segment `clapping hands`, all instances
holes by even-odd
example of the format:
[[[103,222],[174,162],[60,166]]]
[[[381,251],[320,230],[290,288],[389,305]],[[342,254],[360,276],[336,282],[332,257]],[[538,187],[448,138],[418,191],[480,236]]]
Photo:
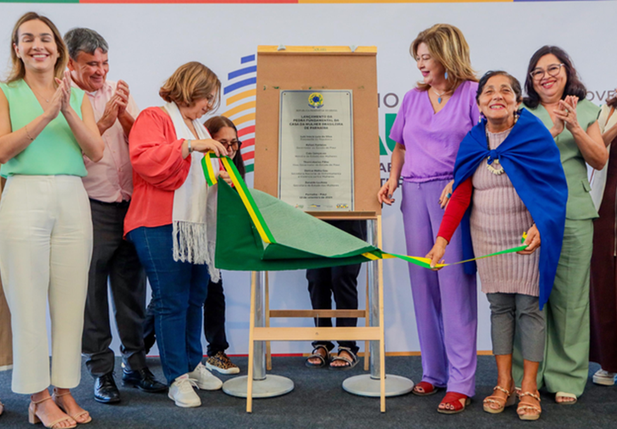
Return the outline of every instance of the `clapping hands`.
[[[570,95],[559,101],[558,108],[553,111],[555,115],[555,121],[554,126],[559,131],[557,134],[562,133],[564,126],[571,132],[580,126],[577,119],[576,109],[578,102],[578,97]]]
[[[65,112],[72,107],[70,106],[71,88],[71,81],[70,72],[66,70],[63,79],[54,78],[58,86],[55,92],[44,111],[49,116],[49,120],[55,119],[58,115],[60,111]]]
[[[126,110],[128,105],[130,91],[127,83],[121,80],[120,79],[117,83],[116,91],[106,105],[103,114],[98,122],[99,131],[102,134],[114,124],[117,119],[128,113]]]

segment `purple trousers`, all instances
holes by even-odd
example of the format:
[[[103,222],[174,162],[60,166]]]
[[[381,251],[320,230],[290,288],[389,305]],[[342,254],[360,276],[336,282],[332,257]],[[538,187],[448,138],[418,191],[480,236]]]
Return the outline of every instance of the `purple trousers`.
[[[477,305],[476,276],[464,274],[462,265],[450,266],[436,272],[409,263],[409,270],[422,359],[423,375],[422,380],[439,387],[447,387],[447,391],[457,392],[472,397],[475,392],[475,376],[477,361],[476,339],[477,335]],[[404,182],[402,187],[403,197],[401,208],[403,216],[407,249],[408,255],[423,257],[432,249],[445,211],[439,207],[439,196],[449,180],[437,180],[423,183]],[[455,262],[463,260],[460,227],[450,241],[444,258],[446,262]]]

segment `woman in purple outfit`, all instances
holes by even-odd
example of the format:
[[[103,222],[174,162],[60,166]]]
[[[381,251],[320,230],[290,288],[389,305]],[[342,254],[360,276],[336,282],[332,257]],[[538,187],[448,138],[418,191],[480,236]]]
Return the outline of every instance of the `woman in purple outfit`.
[[[454,164],[460,143],[467,133],[479,121],[479,111],[474,98],[479,84],[470,63],[468,45],[461,31],[456,27],[445,24],[438,24],[421,32],[411,45],[410,52],[425,80],[406,94],[390,135],[397,143],[392,155],[390,177],[378,193],[379,201],[390,205],[402,175],[402,208],[408,255],[425,255],[432,247],[442,219],[443,211],[451,196]],[[452,414],[463,411],[468,400],[475,392],[477,305],[475,275],[466,274],[462,265],[435,273],[410,263],[409,269],[422,358],[423,380],[414,387],[413,393],[421,396],[432,395],[444,387],[448,391],[437,409],[439,413]],[[462,260],[461,232],[457,231],[452,238],[453,260]]]

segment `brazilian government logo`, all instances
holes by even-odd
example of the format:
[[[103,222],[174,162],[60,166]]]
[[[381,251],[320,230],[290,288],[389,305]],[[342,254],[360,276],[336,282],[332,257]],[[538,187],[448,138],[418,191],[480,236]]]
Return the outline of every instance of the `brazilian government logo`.
[[[322,94],[318,93],[311,93],[309,97],[308,102],[310,107],[317,109],[323,107],[323,102],[324,102]]]

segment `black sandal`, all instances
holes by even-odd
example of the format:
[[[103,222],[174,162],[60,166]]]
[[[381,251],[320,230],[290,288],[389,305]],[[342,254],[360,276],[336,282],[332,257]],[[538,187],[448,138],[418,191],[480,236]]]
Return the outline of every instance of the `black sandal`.
[[[332,358],[329,367],[329,369],[338,371],[342,371],[349,370],[356,366],[358,362],[357,356],[353,353],[351,349],[347,347],[341,347],[339,346],[337,355]],[[344,366],[332,366],[331,363],[335,361],[342,361],[346,363]],[[345,356],[341,356],[341,351],[347,352],[351,357],[351,358]]]
[[[311,368],[322,368],[328,365],[330,361],[329,351],[326,346],[320,344],[316,346],[313,350],[311,355],[306,358],[305,362],[305,366]],[[319,358],[321,362],[317,363],[313,363],[308,360],[313,359],[314,358]],[[325,351],[325,356],[318,352],[322,349]]]

